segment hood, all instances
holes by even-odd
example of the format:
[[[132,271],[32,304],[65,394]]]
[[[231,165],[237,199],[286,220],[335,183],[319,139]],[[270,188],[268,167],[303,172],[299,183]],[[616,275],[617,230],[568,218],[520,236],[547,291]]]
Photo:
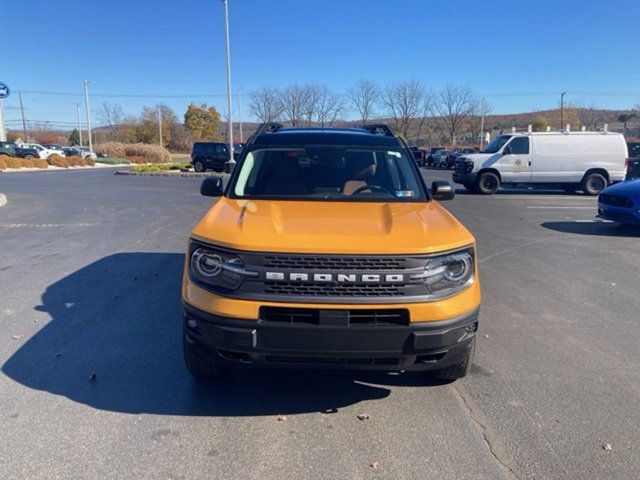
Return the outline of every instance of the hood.
[[[624,196],[635,197],[635,199],[640,198],[640,180],[631,180],[627,181],[621,182],[611,185],[601,192],[607,194],[626,195]]]
[[[410,254],[438,252],[465,246],[474,242],[472,235],[450,214],[435,201],[420,203],[393,203],[248,200],[233,200],[222,196],[192,231],[192,237],[205,242],[240,250],[271,252],[347,254]]]

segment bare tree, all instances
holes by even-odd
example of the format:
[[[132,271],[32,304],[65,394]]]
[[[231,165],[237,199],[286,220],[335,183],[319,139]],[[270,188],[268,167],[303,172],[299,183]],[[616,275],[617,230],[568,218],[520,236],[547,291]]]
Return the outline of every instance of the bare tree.
[[[318,85],[307,84],[302,86],[302,91],[301,89],[302,108],[304,119],[308,126],[312,125],[313,121],[317,116],[319,107],[323,94],[323,87]]]
[[[456,137],[463,129],[465,121],[477,108],[478,101],[470,88],[463,86],[453,86],[449,85],[442,90],[437,96],[434,106],[434,111],[439,117],[439,121],[443,130],[446,134],[451,145],[455,146]]]
[[[305,87],[295,84],[282,91],[280,97],[283,110],[283,116],[290,125],[294,127],[302,125],[305,113]]]
[[[347,91],[347,96],[352,106],[358,111],[363,123],[367,123],[375,114],[375,107],[379,99],[380,93],[380,89],[377,84],[369,80],[363,79]]]
[[[418,80],[413,80],[388,85],[381,93],[381,102],[385,109],[387,115],[393,119],[395,130],[408,139],[410,130],[413,122],[417,121],[417,131],[416,138],[420,136],[428,113],[431,107],[431,96],[424,86]]]
[[[578,110],[578,114],[581,124],[588,130],[595,130],[598,125],[603,125],[606,121],[606,117],[605,112],[594,105],[591,105],[587,107],[576,107]]]
[[[119,132],[122,121],[125,114],[121,106],[115,103],[111,104],[104,102],[101,106],[98,112],[98,117],[99,121],[110,129],[110,133],[109,133],[111,140],[118,141],[120,138]]]
[[[476,142],[482,144],[483,140],[480,138],[482,134],[482,130],[486,131],[487,129],[486,123],[483,125],[483,118],[492,111],[492,106],[483,98],[477,101],[474,109],[469,117],[467,124],[467,130],[470,138],[474,143]]]
[[[343,110],[344,106],[343,100],[341,96],[333,92],[327,86],[321,86],[318,91],[319,95],[316,105],[316,123],[323,127],[332,125]]]
[[[249,107],[250,112],[261,122],[275,122],[281,119],[284,111],[284,106],[282,100],[282,96],[278,89],[270,87],[262,87],[261,89],[253,91],[249,93],[250,98]]]

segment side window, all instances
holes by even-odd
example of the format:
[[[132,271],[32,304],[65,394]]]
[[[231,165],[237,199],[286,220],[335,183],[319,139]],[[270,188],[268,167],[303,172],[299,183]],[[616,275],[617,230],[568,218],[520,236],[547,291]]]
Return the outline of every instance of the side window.
[[[226,150],[222,144],[216,144],[215,147],[215,153],[216,155],[220,155],[224,154]]]
[[[529,137],[515,137],[509,144],[510,149],[512,154],[529,154]]]

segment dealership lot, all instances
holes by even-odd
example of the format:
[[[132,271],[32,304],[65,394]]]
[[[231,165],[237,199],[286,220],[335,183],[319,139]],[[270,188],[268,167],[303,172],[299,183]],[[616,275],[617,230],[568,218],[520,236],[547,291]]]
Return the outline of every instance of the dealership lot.
[[[471,376],[452,384],[437,384],[425,376],[346,373],[244,372],[225,384],[197,385],[182,367],[179,283],[186,235],[211,202],[198,194],[200,179],[114,176],[110,170],[0,175],[0,191],[8,196],[8,204],[0,209],[0,410],[3,442],[0,446],[0,478],[403,478],[599,478],[634,479],[640,477],[640,414],[636,405],[640,390],[638,314],[640,307],[640,230],[594,221],[596,198],[542,191],[511,190],[489,197],[461,193],[446,207],[477,236],[484,298],[478,348]],[[450,172],[425,170],[426,179],[450,178]],[[360,413],[370,414],[370,420],[357,420]]]

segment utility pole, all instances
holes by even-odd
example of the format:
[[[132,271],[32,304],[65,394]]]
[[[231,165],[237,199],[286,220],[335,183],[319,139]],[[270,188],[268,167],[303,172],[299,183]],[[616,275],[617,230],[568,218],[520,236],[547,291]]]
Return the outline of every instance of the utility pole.
[[[566,91],[561,93],[560,113],[560,129],[561,131],[564,127],[563,126],[563,120],[564,100],[564,96],[565,96],[567,92]]]
[[[243,127],[241,115],[241,94],[240,92],[241,90],[239,86],[238,91],[238,111],[239,129],[240,141],[242,144],[243,140]]]
[[[228,0],[221,0],[224,8],[225,37],[226,53],[227,92],[228,122],[228,140],[229,158],[227,171],[231,172],[235,166],[235,161],[233,155],[233,125],[232,102],[231,73],[230,60],[229,35],[228,14]]]
[[[92,144],[91,120],[90,117],[90,108],[88,88],[89,81],[85,79],[84,84],[85,102],[86,112],[86,116],[88,132],[88,139],[89,149],[90,153],[93,153]]]
[[[159,135],[159,139],[160,145],[162,148],[163,144],[162,125],[162,118],[161,107],[159,104],[158,109],[158,117]]]
[[[27,136],[26,125],[24,112],[24,108],[23,104],[22,95],[20,91],[18,91],[19,102],[21,111],[21,115],[22,119],[24,142],[28,142]]]
[[[81,103],[77,102],[76,103],[77,122],[79,135],[80,148],[82,148],[83,144],[82,137],[82,131],[80,119],[80,104]]]

